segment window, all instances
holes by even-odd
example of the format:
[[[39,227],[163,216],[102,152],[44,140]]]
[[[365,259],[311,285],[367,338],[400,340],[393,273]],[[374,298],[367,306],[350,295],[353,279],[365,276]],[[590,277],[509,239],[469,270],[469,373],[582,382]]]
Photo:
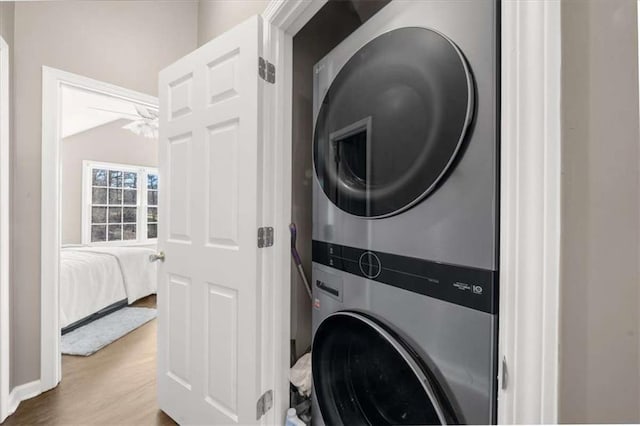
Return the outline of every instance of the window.
[[[156,169],[145,167],[85,161],[83,179],[83,243],[95,245],[109,244],[120,245],[125,244],[154,242],[157,237],[158,217],[158,174]]]
[[[147,239],[153,239],[157,238],[158,214],[158,175],[157,174],[147,174]]]

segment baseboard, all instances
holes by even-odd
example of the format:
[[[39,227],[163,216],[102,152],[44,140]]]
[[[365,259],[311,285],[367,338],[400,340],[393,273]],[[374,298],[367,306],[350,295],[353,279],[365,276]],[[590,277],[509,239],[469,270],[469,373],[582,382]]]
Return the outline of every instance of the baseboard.
[[[22,385],[20,385],[12,389],[9,395],[8,402],[8,410],[7,417],[14,413],[22,401],[29,399],[38,395],[42,392],[41,380],[36,380]]]

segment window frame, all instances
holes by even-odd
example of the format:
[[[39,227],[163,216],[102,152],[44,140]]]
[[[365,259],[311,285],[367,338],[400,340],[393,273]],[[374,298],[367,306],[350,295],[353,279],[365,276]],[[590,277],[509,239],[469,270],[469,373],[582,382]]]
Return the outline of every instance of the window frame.
[[[148,174],[158,175],[158,168],[152,167],[99,161],[87,160],[83,160],[82,183],[82,190],[81,240],[82,244],[88,246],[129,246],[157,244],[157,238],[147,238],[148,232],[147,226],[148,218]],[[92,172],[95,169],[104,169],[108,171],[112,170],[133,173],[137,174],[136,190],[138,195],[135,205],[131,204],[137,209],[136,224],[136,239],[126,240],[105,241],[91,242],[92,210],[93,205],[92,198],[92,189],[93,185]],[[107,237],[108,239],[108,206],[107,208]]]

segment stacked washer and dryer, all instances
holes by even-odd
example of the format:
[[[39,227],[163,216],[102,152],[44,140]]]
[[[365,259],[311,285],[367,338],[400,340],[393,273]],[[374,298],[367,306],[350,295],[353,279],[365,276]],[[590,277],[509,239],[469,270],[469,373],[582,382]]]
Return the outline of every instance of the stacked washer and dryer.
[[[487,424],[496,422],[498,293],[499,7],[497,0],[443,0],[403,1],[393,0],[325,57],[314,68],[314,102],[313,275],[313,418],[315,424]]]

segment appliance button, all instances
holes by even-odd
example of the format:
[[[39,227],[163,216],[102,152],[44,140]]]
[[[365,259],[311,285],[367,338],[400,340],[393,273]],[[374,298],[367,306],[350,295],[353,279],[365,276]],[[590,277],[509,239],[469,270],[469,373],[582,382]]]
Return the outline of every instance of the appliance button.
[[[359,264],[360,270],[365,277],[373,279],[379,276],[382,270],[381,263],[377,255],[370,251],[366,251],[360,256],[359,260]]]

